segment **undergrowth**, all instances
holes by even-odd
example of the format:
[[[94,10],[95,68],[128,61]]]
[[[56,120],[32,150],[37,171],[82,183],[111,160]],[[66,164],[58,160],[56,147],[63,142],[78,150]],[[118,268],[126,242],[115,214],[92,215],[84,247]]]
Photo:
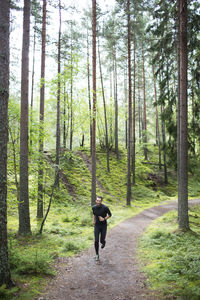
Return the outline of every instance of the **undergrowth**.
[[[60,162],[61,170],[66,177],[67,183],[60,181],[60,187],[55,190],[51,209],[44,227],[42,236],[38,234],[41,222],[37,220],[36,215],[37,206],[36,202],[37,196],[37,177],[30,175],[30,211],[32,235],[28,237],[19,237],[17,232],[18,228],[18,224],[17,201],[12,200],[17,196],[11,179],[11,188],[8,189],[8,238],[9,254],[12,276],[13,279],[17,284],[19,291],[13,290],[12,296],[3,287],[0,291],[1,295],[4,294],[3,299],[32,299],[39,294],[48,277],[55,275],[54,266],[55,259],[62,256],[66,257],[74,255],[87,248],[93,244],[93,231],[91,205],[91,174],[83,160],[77,153],[67,151],[63,153]],[[125,149],[121,149],[119,158],[117,161],[115,153],[111,151],[110,156],[110,174],[106,170],[106,153],[100,149],[97,149],[97,177],[104,189],[102,191],[97,185],[97,194],[103,196],[103,203],[109,206],[112,212],[112,218],[108,220],[109,229],[118,224],[125,219],[134,216],[146,208],[154,206],[163,200],[168,200],[176,198],[176,174],[173,170],[169,170],[169,184],[166,186],[163,179],[163,170],[160,171],[156,165],[143,164],[143,155],[141,149],[137,149],[136,172],[136,185],[132,187],[132,202],[131,207],[126,207],[126,170],[127,166]],[[54,169],[46,162],[45,179],[44,209],[46,211],[54,179]],[[189,188],[193,197],[199,193],[200,187],[195,186],[196,177],[193,177]],[[148,154],[150,160],[156,163],[157,159],[157,148],[151,147]],[[79,151],[84,151],[89,156],[89,150],[84,148]],[[54,161],[55,157],[53,152],[51,156]],[[67,190],[70,185],[71,191]]]
[[[184,233],[177,230],[177,212],[173,211],[168,213],[154,221],[145,233],[140,240],[139,253],[140,259],[144,262],[143,270],[146,274],[150,285],[152,289],[157,290],[163,299],[182,299],[195,300],[200,299],[200,254],[199,250],[200,246],[200,206],[194,206],[189,209],[190,226],[191,231]]]

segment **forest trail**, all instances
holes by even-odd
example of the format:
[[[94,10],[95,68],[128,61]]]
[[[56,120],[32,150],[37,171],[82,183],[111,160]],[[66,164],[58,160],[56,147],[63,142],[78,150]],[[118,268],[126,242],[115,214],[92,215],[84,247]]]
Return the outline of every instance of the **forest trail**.
[[[55,300],[104,300],[138,300],[153,299],[158,300],[160,297],[148,289],[145,283],[145,276],[139,270],[139,262],[137,259],[137,250],[138,238],[152,221],[165,213],[169,211],[177,208],[177,202],[175,201],[161,205],[148,209],[133,217],[124,221],[114,228],[109,231],[107,237],[107,243],[105,249],[100,250],[100,262],[94,261],[94,248],[90,247],[88,250],[83,252],[78,256],[68,259],[64,258],[57,261],[57,276],[49,281],[48,285],[42,296],[36,299]],[[200,203],[200,198],[189,202],[190,205]]]

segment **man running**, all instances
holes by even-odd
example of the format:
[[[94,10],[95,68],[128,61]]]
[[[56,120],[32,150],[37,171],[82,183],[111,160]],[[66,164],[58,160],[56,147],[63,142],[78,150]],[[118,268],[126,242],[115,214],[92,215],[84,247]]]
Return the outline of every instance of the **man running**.
[[[103,199],[101,196],[97,196],[96,201],[96,205],[92,207],[93,213],[93,219],[94,229],[95,243],[94,243],[96,254],[96,259],[98,262],[99,258],[99,237],[100,233],[101,235],[100,241],[102,245],[101,246],[102,250],[104,248],[106,243],[105,239],[107,230],[107,218],[108,220],[111,216],[112,215],[109,209],[106,205],[102,204]]]

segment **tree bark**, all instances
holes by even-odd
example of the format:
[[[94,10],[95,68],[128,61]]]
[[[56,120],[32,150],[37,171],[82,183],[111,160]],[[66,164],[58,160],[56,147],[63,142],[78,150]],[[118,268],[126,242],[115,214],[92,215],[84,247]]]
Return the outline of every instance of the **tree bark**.
[[[115,48],[113,52],[114,64],[114,91],[115,107],[115,151],[117,159],[119,158],[118,140],[118,90],[117,73],[117,67],[116,54],[116,50]]]
[[[131,91],[131,55],[130,36],[130,0],[127,0],[127,13],[128,33],[128,74],[129,88],[129,92],[128,118],[128,138],[127,157],[127,195],[126,204],[129,205],[131,204],[131,137],[132,117],[132,101],[131,96],[132,98]]]
[[[57,167],[59,167],[60,157],[60,85],[61,85],[60,81],[61,63],[61,0],[59,0],[59,24],[58,43],[58,74],[57,99],[57,118],[56,137],[56,163]],[[57,172],[56,175],[56,186],[59,186],[59,172]]]
[[[39,135],[39,152],[38,173],[38,192],[37,213],[37,218],[43,218],[43,177],[44,159],[43,155],[44,149],[44,112],[45,92],[45,62],[46,50],[45,52],[46,44],[46,0],[43,0],[43,8],[42,39],[42,43],[41,64],[41,78],[40,99],[40,114]]]
[[[64,104],[63,119],[63,148],[66,149],[66,80],[64,83]]]
[[[139,133],[139,143],[141,143],[142,134],[141,133],[141,126],[142,128],[141,123],[141,104],[140,89],[140,80],[138,76],[138,117]]]
[[[71,100],[70,109],[70,150],[72,150],[73,138],[73,59],[72,54],[73,56],[72,49],[72,36],[71,38],[71,72],[70,89],[70,96]],[[72,22],[71,24],[71,33],[72,31]]]
[[[127,74],[124,74],[124,101],[125,113],[125,117],[124,115],[125,119],[125,146],[127,150],[128,138],[127,131],[128,127],[128,123],[127,110]]]
[[[31,92],[31,104],[30,121],[30,152],[32,152],[32,142],[33,126],[32,122],[33,124],[33,108],[34,92],[34,87],[35,71],[35,56],[36,40],[36,30],[34,27],[34,35],[33,48],[33,52],[32,69],[32,75]],[[35,27],[36,25],[36,20],[35,22]]]
[[[91,204],[94,205],[96,200],[96,0],[92,0],[92,33],[93,53],[92,57],[93,73],[93,107],[92,126],[92,187],[91,200]]]
[[[92,156],[92,125],[91,121],[92,121],[91,103],[91,99],[90,82],[90,65],[89,48],[89,37],[88,28],[87,30],[87,64],[88,86],[88,94],[89,110],[90,127],[90,153]]]
[[[111,108],[110,119],[110,142],[113,147],[113,86],[112,77],[112,73],[110,70],[110,104]]]
[[[159,157],[159,169],[161,169],[161,150],[160,135],[159,118],[158,112],[157,99],[157,93],[156,82],[154,66],[152,63],[152,69],[154,85],[154,95],[155,103],[156,107],[155,105],[156,113],[156,145],[158,145]]]
[[[133,111],[132,128],[133,143],[132,152],[132,183],[134,186],[136,181],[135,176],[135,145],[136,141],[135,136],[135,100],[136,82],[136,69],[135,46],[135,39],[134,37],[134,42],[133,59]]]
[[[188,133],[187,124],[188,120],[187,115],[187,70],[188,66],[187,43],[187,0],[180,0],[178,5],[179,25],[179,47],[180,73],[180,98],[179,103],[180,107],[179,112],[180,112],[179,116],[180,128],[179,126],[178,136],[180,156],[179,165],[179,171],[178,182],[179,180],[178,189],[178,209],[179,217],[178,215],[179,225],[180,230],[189,230],[188,205]]]
[[[166,141],[165,126],[165,122],[166,121],[162,120],[162,131],[163,147],[163,155],[164,171],[164,181],[166,185],[168,182],[167,168],[166,155]],[[163,113],[163,105],[161,105],[161,116]]]
[[[103,80],[102,72],[101,61],[100,55],[99,42],[99,38],[98,41],[98,48],[99,62],[100,74],[102,90],[103,103],[104,109],[104,117],[105,125],[105,129],[106,137],[105,135],[106,145],[107,161],[107,171],[110,172],[109,161],[109,151],[108,134],[107,117],[106,109],[106,105],[104,89]]]
[[[145,70],[145,62],[144,53],[144,49],[142,46],[142,51],[143,67],[143,104],[144,102],[143,107],[143,125],[144,123],[143,130],[143,135],[144,151],[144,156],[146,161],[147,159],[147,126],[146,109],[146,87]]]
[[[5,283],[8,287],[12,284],[9,264],[8,259],[7,227],[7,154],[8,132],[8,110],[9,88],[9,51],[10,53],[9,36],[10,12],[9,1],[5,0],[1,1],[0,18],[0,54],[1,52],[0,59],[0,112],[1,110],[0,119],[0,154],[1,152],[0,159],[0,287]]]
[[[21,79],[21,108],[20,131],[20,191],[19,214],[19,235],[26,235],[31,233],[30,219],[29,204],[29,193],[28,170],[28,100],[29,78],[29,52],[30,30],[30,0],[24,0],[24,6],[23,29],[23,35],[22,56]]]

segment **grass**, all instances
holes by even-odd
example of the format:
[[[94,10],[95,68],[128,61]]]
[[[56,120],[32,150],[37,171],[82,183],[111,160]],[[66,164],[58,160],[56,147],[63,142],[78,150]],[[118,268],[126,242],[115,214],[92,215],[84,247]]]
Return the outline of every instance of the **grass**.
[[[91,175],[84,162],[79,156],[72,152],[65,152],[61,160],[61,165],[62,171],[66,176],[69,184],[73,186],[75,193],[73,198],[61,181],[59,189],[55,190],[54,196],[51,209],[44,227],[42,236],[38,234],[41,222],[36,219],[37,181],[33,175],[31,176],[30,187],[31,192],[30,197],[30,211],[32,235],[28,237],[20,238],[17,233],[18,225],[17,203],[13,200],[17,194],[14,190],[14,184],[8,191],[8,242],[12,276],[20,290],[13,292],[17,299],[32,299],[39,294],[46,281],[49,276],[54,276],[54,269],[53,265],[57,257],[66,257],[75,255],[93,244],[93,234],[92,215],[90,202],[91,196]],[[108,228],[112,228],[124,220],[137,214],[147,208],[152,207],[164,200],[168,200],[176,198],[176,173],[172,170],[169,171],[169,184],[166,186],[163,182],[163,174],[159,171],[157,166],[142,164],[143,158],[138,148],[136,166],[136,185],[132,187],[133,199],[131,207],[126,207],[126,150],[120,149],[120,157],[118,161],[112,151],[110,155],[110,166],[111,172],[107,174],[106,167],[106,154],[99,149],[97,150],[97,176],[107,193],[105,193],[97,187],[97,194],[102,195],[104,199],[104,203],[109,206],[112,212],[112,218],[108,220],[109,225]],[[53,182],[54,171],[47,165],[45,181],[46,182],[45,209],[47,208],[51,186]],[[195,184],[197,179],[194,175],[190,181],[189,190],[194,198],[200,191],[200,186]],[[153,146],[149,151],[149,156],[151,161],[156,161],[156,152]],[[149,174],[156,174],[158,181],[149,179]],[[3,291],[5,299],[16,299],[12,296],[6,295],[5,290]]]
[[[189,209],[189,214],[191,231],[184,233],[177,230],[177,212],[173,211],[168,213],[154,221],[145,233],[140,240],[139,252],[139,256],[143,263],[143,271],[146,273],[150,287],[154,290],[158,290],[163,299],[172,299],[172,297],[179,299],[200,299],[200,254],[199,250],[200,246],[200,206],[195,206]]]

